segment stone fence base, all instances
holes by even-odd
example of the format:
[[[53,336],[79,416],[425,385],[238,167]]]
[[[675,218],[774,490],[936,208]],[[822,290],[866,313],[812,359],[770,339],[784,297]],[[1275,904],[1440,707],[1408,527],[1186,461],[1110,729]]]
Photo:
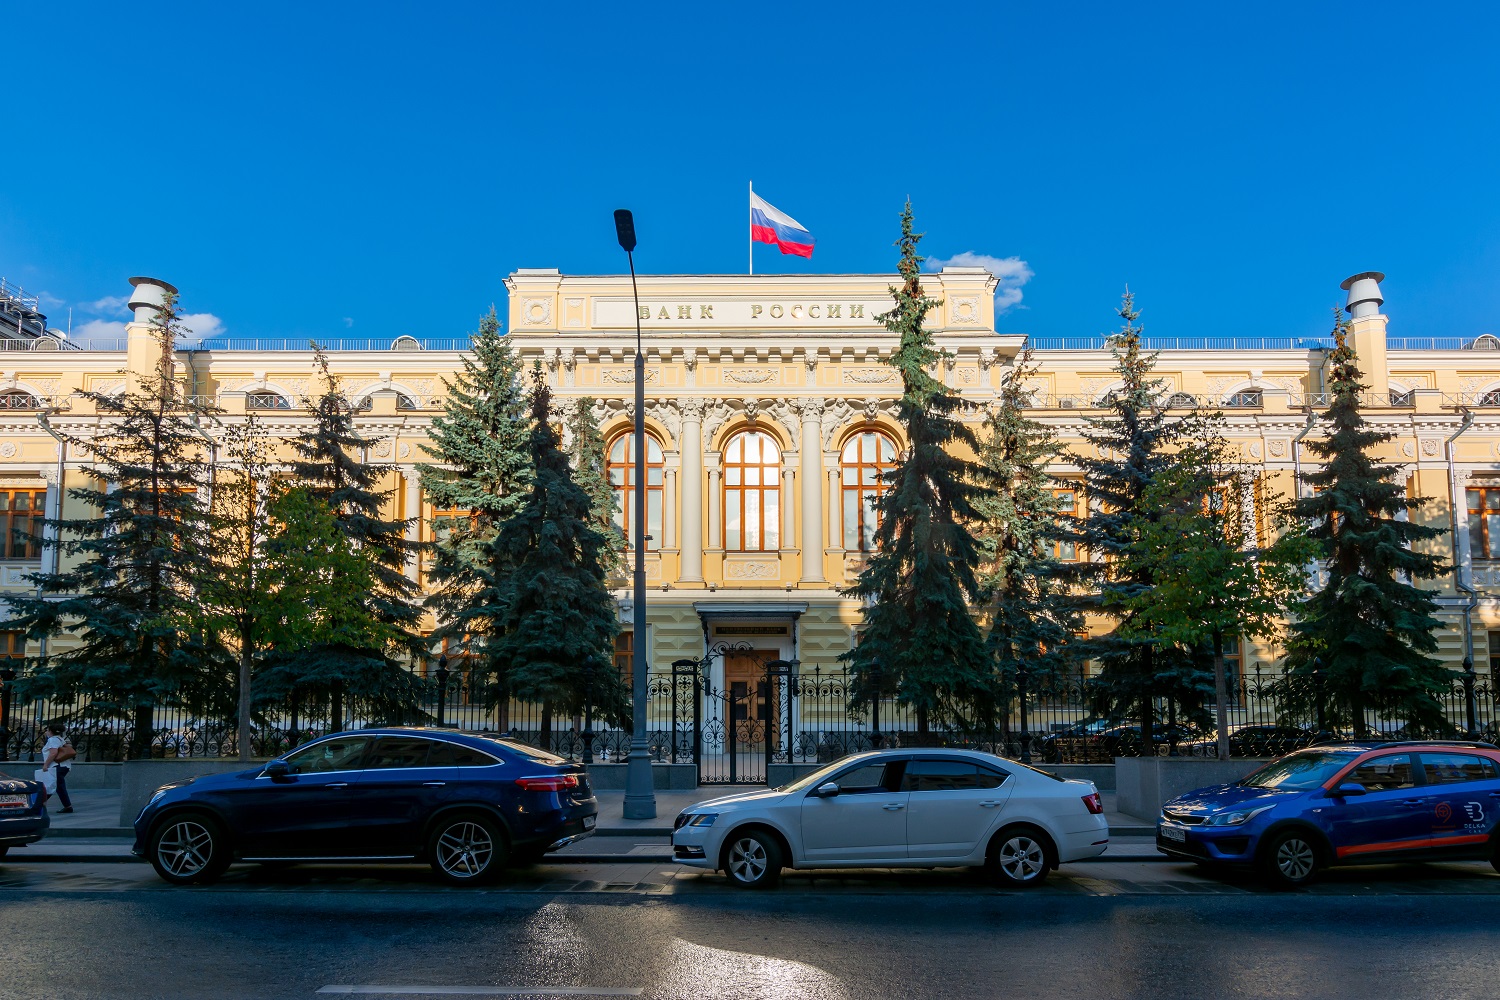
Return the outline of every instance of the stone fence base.
[[[1238,758],[1226,760],[1197,758],[1145,757],[1145,758],[1115,758],[1116,809],[1121,813],[1154,822],[1166,802],[1179,795],[1198,788],[1235,781],[1267,763],[1265,759]]]

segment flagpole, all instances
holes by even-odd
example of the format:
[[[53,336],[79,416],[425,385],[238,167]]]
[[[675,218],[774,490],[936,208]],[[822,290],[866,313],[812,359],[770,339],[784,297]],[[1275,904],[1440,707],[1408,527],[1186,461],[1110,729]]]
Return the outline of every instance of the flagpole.
[[[747,231],[748,241],[749,267],[748,273],[753,276],[753,179],[749,184],[750,199],[747,203],[747,218],[750,227]]]

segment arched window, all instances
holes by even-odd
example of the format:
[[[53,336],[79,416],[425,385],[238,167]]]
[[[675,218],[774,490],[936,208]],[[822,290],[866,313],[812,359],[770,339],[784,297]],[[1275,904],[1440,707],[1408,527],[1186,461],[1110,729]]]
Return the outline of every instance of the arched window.
[[[1255,408],[1263,406],[1263,400],[1262,391],[1258,389],[1245,389],[1232,394],[1225,402],[1225,407],[1236,408]]]
[[[1496,389],[1484,393],[1478,400],[1477,405],[1486,406],[1495,406],[1500,405],[1500,389]]]
[[[861,432],[851,437],[844,446],[840,458],[842,493],[843,528],[843,546],[847,551],[874,551],[874,535],[879,522],[876,502],[889,487],[883,477],[896,464],[896,447],[894,441],[884,433],[872,430]]]
[[[40,408],[40,402],[36,396],[22,390],[10,390],[0,394],[0,410],[34,410]]]
[[[1189,393],[1182,392],[1178,392],[1171,395],[1166,404],[1166,408],[1171,409],[1192,409],[1197,407],[1197,400],[1195,396]]]
[[[743,431],[731,438],[724,450],[724,548],[728,551],[776,551],[780,543],[780,450],[774,439],[763,431]]]
[[[615,497],[614,518],[629,546],[634,546],[633,534],[635,523],[636,483],[634,431],[627,431],[614,439],[608,451],[607,472]],[[648,433],[646,437],[646,496],[647,550],[659,550],[662,538],[662,521],[664,470],[663,453],[659,442]]]
[[[257,391],[247,394],[247,408],[254,410],[287,410],[291,408],[289,399],[273,391]]]

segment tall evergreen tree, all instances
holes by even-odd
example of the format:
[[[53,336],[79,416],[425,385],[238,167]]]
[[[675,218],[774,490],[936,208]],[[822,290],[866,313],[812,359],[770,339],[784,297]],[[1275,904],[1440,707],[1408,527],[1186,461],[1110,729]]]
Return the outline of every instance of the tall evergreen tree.
[[[571,439],[575,482],[590,496],[592,526],[606,537],[606,546],[601,556],[607,577],[618,576],[624,568],[625,539],[617,517],[621,513],[616,493],[608,478],[606,442],[593,412],[594,399],[586,396],[577,400],[568,422]]]
[[[78,644],[48,657],[24,684],[26,697],[89,695],[93,714],[133,720],[132,757],[149,756],[156,707],[172,704],[208,711],[216,688],[218,664],[196,647],[193,628],[195,589],[201,558],[197,544],[207,529],[206,510],[198,491],[208,483],[208,471],[201,420],[209,412],[184,396],[172,377],[176,340],[184,334],[176,293],[170,293],[149,326],[160,350],[156,366],[117,397],[93,390],[82,393],[102,417],[93,436],[58,431],[81,454],[91,454],[100,487],[72,487],[67,497],[84,505],[85,516],[45,522],[63,556],[82,557],[76,564],[30,577],[38,593],[11,595],[9,629],[22,630],[33,640],[71,634]]]
[[[1365,389],[1355,353],[1348,343],[1348,322],[1336,311],[1329,389],[1333,400],[1324,418],[1330,430],[1326,438],[1308,441],[1308,450],[1325,461],[1321,468],[1303,475],[1314,492],[1291,503],[1291,513],[1312,523],[1307,534],[1317,545],[1327,582],[1297,605],[1287,646],[1284,708],[1305,715],[1322,704],[1329,725],[1351,725],[1360,736],[1367,732],[1366,710],[1375,710],[1381,717],[1402,719],[1432,733],[1448,730],[1439,696],[1448,689],[1453,675],[1431,653],[1438,649],[1434,632],[1441,627],[1432,593],[1414,583],[1435,578],[1447,569],[1437,555],[1415,550],[1412,544],[1439,537],[1443,531],[1397,517],[1420,508],[1424,500],[1407,497],[1397,467],[1375,460],[1371,451],[1395,435],[1370,428],[1360,410],[1360,393]]]
[[[1151,578],[1153,585],[1126,599],[1121,633],[1127,638],[1152,639],[1175,648],[1182,671],[1178,685],[1191,695],[1183,700],[1203,724],[1209,721],[1199,706],[1212,700],[1219,757],[1228,758],[1226,642],[1239,637],[1273,638],[1280,635],[1286,608],[1302,589],[1309,548],[1297,522],[1275,517],[1269,518],[1267,544],[1261,545],[1254,528],[1253,511],[1245,510],[1241,478],[1246,472],[1234,459],[1221,432],[1221,413],[1197,422],[1172,463],[1150,484],[1143,499],[1155,516],[1143,522],[1131,547],[1120,557],[1126,572]],[[1205,648],[1211,656],[1211,671],[1200,666]],[[1281,505],[1272,497],[1262,499],[1273,510]]]
[[[306,694],[329,694],[333,727],[342,726],[343,694],[352,693],[384,707],[370,709],[388,714],[413,695],[414,678],[394,656],[399,653],[418,658],[426,653],[417,631],[421,616],[418,584],[404,573],[408,560],[421,548],[404,536],[411,519],[384,518],[384,511],[393,501],[394,489],[380,489],[380,483],[391,471],[389,467],[365,462],[362,453],[372,443],[355,430],[355,413],[328,364],[326,353],[314,344],[314,355],[323,389],[308,405],[313,425],[291,442],[297,458],[291,465],[295,480],[331,511],[340,533],[360,552],[370,568],[371,586],[359,596],[372,618],[400,634],[399,650],[353,648],[344,643],[331,643],[275,657],[265,672],[267,689],[288,692],[293,698]]]
[[[435,508],[472,511],[471,519],[446,523],[429,554],[428,581],[434,591],[426,602],[440,617],[439,639],[449,635],[448,622],[483,583],[484,546],[494,538],[500,524],[518,512],[528,496],[531,478],[529,407],[520,380],[520,362],[503,336],[494,307],[481,321],[462,369],[453,380],[443,379],[447,395],[444,413],[433,419],[429,445],[424,446],[436,463],[419,465],[423,491]]]
[[[859,708],[893,689],[900,702],[915,709],[919,733],[926,734],[933,723],[971,726],[977,712],[985,712],[992,693],[990,655],[969,606],[979,602],[981,590],[976,573],[983,554],[968,526],[981,516],[975,504],[987,493],[975,480],[975,465],[959,455],[960,450],[977,451],[977,436],[955,416],[960,400],[929,372],[943,359],[923,321],[935,304],[922,290],[917,245],[922,235],[913,233],[910,202],[902,211],[899,268],[902,285],[891,288],[895,307],[877,318],[901,340],[890,362],[901,374],[904,389],[897,411],[909,445],[888,477],[889,489],[878,502],[879,525],[875,534],[876,550],[847,595],[866,600],[859,643],[843,657],[853,672],[851,706]]]
[[[1100,579],[1092,605],[1097,612],[1128,620],[1130,603],[1155,585],[1150,567],[1134,564],[1125,558],[1155,515],[1146,495],[1159,475],[1174,461],[1167,450],[1178,435],[1181,421],[1168,416],[1160,401],[1166,382],[1153,377],[1157,355],[1144,351],[1132,294],[1127,289],[1118,312],[1125,324],[1109,341],[1121,385],[1107,399],[1110,415],[1094,422],[1082,435],[1093,450],[1074,456],[1085,476],[1088,511],[1080,533],[1088,556],[1093,559]],[[1127,620],[1113,635],[1091,640],[1091,650],[1102,666],[1095,690],[1098,708],[1113,716],[1127,716],[1140,706],[1143,737],[1149,745],[1153,696],[1192,694],[1190,667],[1172,655],[1159,655],[1155,638],[1130,629]]]
[[[1085,623],[1073,589],[1091,566],[1058,558],[1061,547],[1074,544],[1075,529],[1064,522],[1054,479],[1046,472],[1061,450],[1054,432],[1026,415],[1031,398],[1026,382],[1040,370],[1028,348],[1002,376],[998,404],[987,419],[979,450],[980,479],[994,489],[973,502],[982,519],[978,539],[983,558],[980,580],[989,621],[988,644],[995,662],[994,699],[1005,720],[1005,708],[1018,693],[1018,672],[1024,670],[1028,692],[1059,688],[1071,663],[1070,645]]]
[[[484,627],[475,627],[484,661],[517,697],[542,704],[542,740],[547,744],[554,714],[577,715],[589,700],[602,717],[622,718],[629,699],[622,676],[613,667],[613,641],[619,630],[615,604],[607,586],[604,568],[607,540],[596,527],[592,500],[576,481],[552,420],[550,391],[538,372],[531,398],[532,485],[523,507],[500,527],[497,538],[486,547],[493,565]]]

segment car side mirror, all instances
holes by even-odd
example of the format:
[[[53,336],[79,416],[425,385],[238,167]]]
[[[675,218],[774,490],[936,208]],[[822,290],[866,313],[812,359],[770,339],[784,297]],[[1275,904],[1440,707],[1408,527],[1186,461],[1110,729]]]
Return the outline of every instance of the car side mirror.
[[[287,778],[290,774],[290,768],[286,761],[282,760],[272,760],[265,765],[260,776],[268,777],[274,780],[282,780]]]
[[[1330,793],[1334,797],[1362,796],[1367,794],[1367,790],[1362,784],[1356,783],[1345,783],[1340,785]]]
[[[830,781],[819,786],[816,791],[817,797],[835,797],[840,793],[840,788],[838,784]]]

